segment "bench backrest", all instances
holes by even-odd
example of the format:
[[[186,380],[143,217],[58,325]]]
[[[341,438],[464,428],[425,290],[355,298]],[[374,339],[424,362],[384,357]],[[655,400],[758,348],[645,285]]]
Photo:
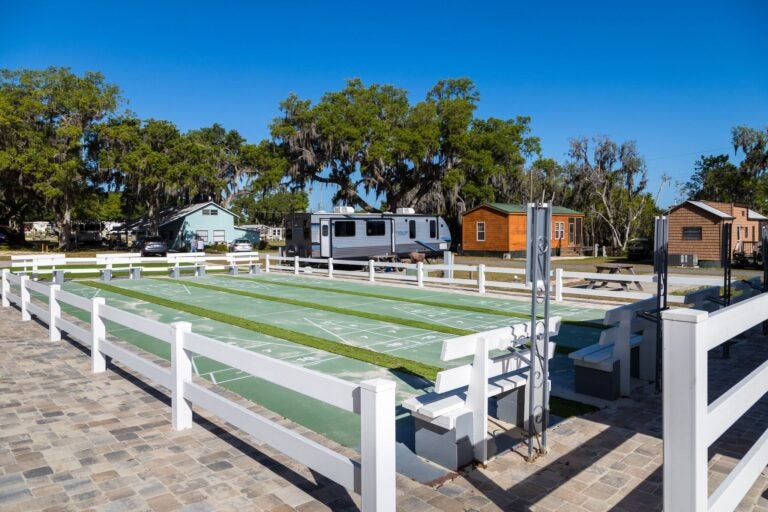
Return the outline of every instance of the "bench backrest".
[[[31,266],[33,270],[37,270],[38,266],[60,266],[66,264],[66,256],[62,254],[38,255],[31,255],[12,255],[11,258],[12,264],[22,265],[26,271],[27,266]]]
[[[606,345],[615,343],[618,336],[626,336],[627,338],[634,333],[641,333],[655,325],[651,322],[639,316],[639,313],[655,309],[656,305],[656,301],[655,297],[628,304],[612,309],[606,312],[603,322],[604,325],[611,326],[600,333],[599,344]]]
[[[476,365],[480,361],[484,361],[487,366],[487,380],[507,373],[529,367],[530,363],[530,350],[527,348],[493,357],[488,356],[492,351],[506,349],[521,345],[530,341],[531,337],[531,329],[530,322],[524,322],[515,325],[451,339],[444,341],[441,359],[446,361],[469,356],[475,356],[474,361],[468,364],[442,371],[437,374],[435,389],[436,393],[443,393],[469,386],[473,380],[472,375]],[[552,317],[549,321],[549,331],[551,336],[557,335],[561,324],[561,317]],[[548,353],[550,358],[554,356],[555,348],[555,343],[550,341]],[[543,324],[539,323],[539,334],[543,333]]]
[[[170,264],[177,266],[181,263],[189,263],[198,264],[205,263],[206,257],[206,253],[174,253],[172,254],[168,254],[166,261]]]
[[[139,253],[120,253],[112,254],[106,253],[108,254],[96,254],[96,265],[106,265],[109,269],[115,264],[127,264],[130,266],[136,263],[140,263],[142,258]]]
[[[246,262],[250,263],[259,261],[259,252],[234,252],[232,253],[226,253],[226,259],[230,262],[236,263],[241,262]]]

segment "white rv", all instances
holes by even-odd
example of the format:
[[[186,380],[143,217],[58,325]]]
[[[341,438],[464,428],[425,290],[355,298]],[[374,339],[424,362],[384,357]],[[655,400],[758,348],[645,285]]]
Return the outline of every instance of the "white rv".
[[[399,208],[396,213],[355,213],[352,207],[336,207],[333,212],[298,213],[285,216],[285,254],[291,256],[344,259],[366,259],[376,257],[393,257],[406,256],[410,253],[415,252],[437,255],[450,248],[451,234],[445,221],[439,216],[434,215],[416,214],[412,208]]]

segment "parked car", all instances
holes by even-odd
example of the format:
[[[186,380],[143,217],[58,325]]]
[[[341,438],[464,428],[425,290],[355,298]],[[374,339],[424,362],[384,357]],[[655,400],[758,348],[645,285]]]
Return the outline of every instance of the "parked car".
[[[653,246],[652,241],[646,238],[636,238],[628,241],[628,252],[627,256],[629,260],[638,260],[651,259],[653,256]]]
[[[246,239],[236,239],[231,243],[229,248],[230,252],[251,252],[253,249],[252,245],[250,241]]]
[[[149,256],[156,256],[165,257],[168,251],[168,247],[166,241],[160,237],[145,237],[136,241],[133,248],[133,252],[140,252],[142,257]]]
[[[0,243],[6,244],[9,243],[21,243],[24,239],[23,235],[16,232],[7,227],[0,227]]]

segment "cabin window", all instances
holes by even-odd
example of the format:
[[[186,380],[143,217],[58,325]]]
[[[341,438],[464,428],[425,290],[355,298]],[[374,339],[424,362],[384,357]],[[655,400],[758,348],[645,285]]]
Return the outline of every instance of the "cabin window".
[[[485,241],[485,222],[477,222],[476,225],[476,237],[477,241]]]
[[[203,242],[207,243],[208,241],[208,230],[197,230],[196,233],[197,238],[201,239]]]
[[[218,215],[218,210],[216,209],[203,209],[202,214],[205,215]]]
[[[327,224],[323,224],[321,230],[321,236],[326,237],[329,235],[329,227]]]
[[[554,239],[557,240],[562,240],[564,239],[565,229],[565,223],[561,221],[557,221],[559,222],[555,222],[555,226]]]
[[[226,241],[226,231],[224,230],[213,230],[213,239],[214,243],[225,243]]]
[[[575,219],[573,218],[569,218],[568,238],[568,242],[569,246],[574,244],[575,234]]]
[[[334,237],[355,237],[355,221],[338,221],[334,223]]]
[[[702,227],[683,227],[682,232],[682,236],[683,240],[702,240]]]
[[[437,238],[437,224],[435,220],[430,220],[429,223],[429,234],[430,238],[434,239]]]
[[[385,221],[366,221],[366,236],[385,236]]]
[[[737,240],[741,240],[741,228],[740,226],[736,226],[736,234]]]
[[[416,237],[416,221],[414,220],[410,220],[409,223],[409,238],[411,239],[415,239]]]

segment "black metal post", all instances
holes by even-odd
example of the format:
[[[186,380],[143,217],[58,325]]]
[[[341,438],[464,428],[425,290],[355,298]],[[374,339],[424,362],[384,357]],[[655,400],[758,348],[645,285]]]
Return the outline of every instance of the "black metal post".
[[[655,389],[657,393],[662,391],[663,329],[663,324],[660,316],[662,311],[667,309],[667,285],[668,263],[668,230],[667,217],[656,217],[654,237],[654,268],[656,275],[657,284],[656,305],[656,350],[655,373]]]
[[[721,245],[721,260],[723,263],[723,268],[724,290],[722,300],[724,307],[728,307],[731,302],[731,269],[732,257],[731,248],[732,224],[728,223],[723,225]],[[723,358],[728,359],[730,355],[730,341],[723,343],[722,354]]]

